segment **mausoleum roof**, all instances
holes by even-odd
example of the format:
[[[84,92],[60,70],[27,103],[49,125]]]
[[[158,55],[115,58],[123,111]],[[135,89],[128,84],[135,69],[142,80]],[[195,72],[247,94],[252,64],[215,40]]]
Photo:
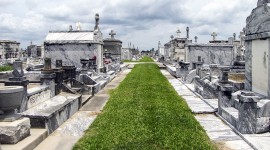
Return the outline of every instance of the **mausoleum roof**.
[[[95,36],[94,31],[50,31],[46,37],[45,42],[46,43],[96,43],[95,38]]]
[[[201,43],[202,44],[198,43],[190,43],[186,45],[190,46],[194,46],[209,47],[233,47],[233,44],[225,43],[205,43],[207,44]]]
[[[104,42],[118,42],[122,43],[122,41],[117,39],[111,38],[108,38],[104,39]]]

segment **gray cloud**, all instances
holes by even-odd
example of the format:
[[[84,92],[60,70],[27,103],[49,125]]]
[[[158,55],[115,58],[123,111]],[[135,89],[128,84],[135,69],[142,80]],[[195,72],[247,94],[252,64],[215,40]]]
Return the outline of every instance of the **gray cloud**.
[[[210,33],[214,31],[219,34],[218,38],[225,38],[235,32],[239,33],[241,29],[245,26],[245,19],[256,5],[256,0],[228,0],[224,1],[218,0],[172,0],[168,1],[160,0],[139,0],[135,1],[127,0],[115,0],[111,1],[101,0],[97,1],[91,0],[63,0],[59,1],[37,0],[26,0],[22,1],[6,0],[0,0],[0,39],[4,39],[17,40],[22,43],[21,46],[26,47],[32,39],[37,44],[41,44],[49,30],[67,30],[69,25],[75,25],[76,22],[80,21],[84,29],[92,30],[94,26],[94,17],[95,13],[100,13],[100,24],[104,37],[108,37],[108,32],[113,28],[117,33],[117,38],[121,39],[126,47],[128,42],[132,42],[139,47],[145,49],[149,49],[157,46],[158,41],[165,43],[169,41],[171,35],[175,35],[178,27],[182,32],[181,36],[185,35],[185,30],[186,26],[190,26],[190,37],[198,36],[200,42],[206,42],[211,38]]]

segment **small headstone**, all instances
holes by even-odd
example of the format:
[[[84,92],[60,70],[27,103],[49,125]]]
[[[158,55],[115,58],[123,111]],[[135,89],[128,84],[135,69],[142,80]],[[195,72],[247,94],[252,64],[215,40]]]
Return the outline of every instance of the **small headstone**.
[[[14,69],[12,73],[14,77],[23,77],[24,75],[23,67],[22,66],[22,62],[17,60],[14,62],[13,63],[13,67]]]

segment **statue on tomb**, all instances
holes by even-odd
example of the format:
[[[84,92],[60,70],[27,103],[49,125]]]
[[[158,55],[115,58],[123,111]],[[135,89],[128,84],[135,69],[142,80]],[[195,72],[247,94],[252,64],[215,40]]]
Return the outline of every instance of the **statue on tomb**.
[[[258,0],[257,5],[258,6],[263,5],[269,3],[270,3],[270,0]]]
[[[189,27],[186,27],[186,35],[187,33],[186,38],[189,39]]]
[[[69,31],[73,31],[72,25],[69,26]]]
[[[195,43],[197,43],[198,37],[197,36],[193,37],[195,38]]]
[[[76,24],[77,31],[81,31],[81,24],[82,23],[78,22]]]
[[[24,75],[23,67],[22,66],[22,62],[18,60],[17,60],[13,63],[13,67],[14,69],[12,73],[13,75],[13,77],[23,77]]]
[[[99,18],[100,20],[99,15],[100,14],[96,13],[95,18],[96,23],[95,21],[95,26],[94,30],[99,30],[98,24],[99,26]]]

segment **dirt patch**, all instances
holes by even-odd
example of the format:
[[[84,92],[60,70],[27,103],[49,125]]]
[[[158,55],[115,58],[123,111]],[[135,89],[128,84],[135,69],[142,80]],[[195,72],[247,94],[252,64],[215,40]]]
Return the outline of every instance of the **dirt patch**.
[[[227,146],[226,145],[224,142],[213,142],[216,146],[218,150],[234,150],[232,149]]]
[[[229,79],[237,82],[245,82],[245,74],[236,74],[232,73],[230,74],[229,75]]]

